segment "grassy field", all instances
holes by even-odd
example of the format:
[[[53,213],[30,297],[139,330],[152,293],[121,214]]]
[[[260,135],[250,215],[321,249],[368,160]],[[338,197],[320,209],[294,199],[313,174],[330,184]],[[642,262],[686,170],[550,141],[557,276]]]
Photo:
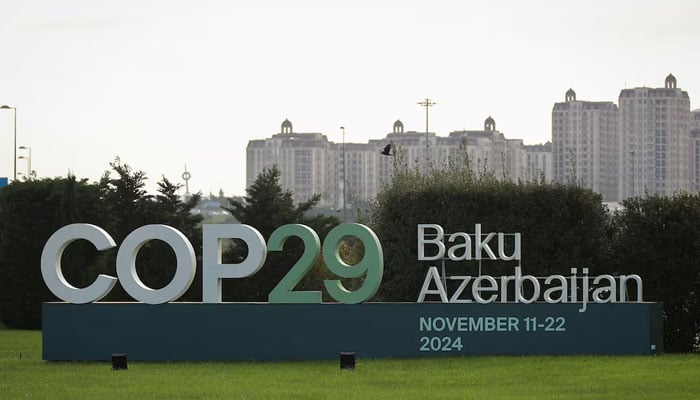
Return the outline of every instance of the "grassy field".
[[[259,363],[246,362],[188,363],[162,363],[130,362],[127,371],[111,371],[111,363],[65,362],[46,362],[41,360],[41,332],[0,330],[0,399],[221,399],[280,398],[289,399],[326,398],[359,399],[376,398],[429,399],[700,399],[700,355],[627,356],[507,357],[466,357],[431,359],[389,360],[358,360],[356,371],[340,371],[338,361]]]

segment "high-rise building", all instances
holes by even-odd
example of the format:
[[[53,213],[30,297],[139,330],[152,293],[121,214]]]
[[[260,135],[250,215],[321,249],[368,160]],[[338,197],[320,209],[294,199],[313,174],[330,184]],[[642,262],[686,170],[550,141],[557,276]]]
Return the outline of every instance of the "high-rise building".
[[[274,135],[269,139],[249,141],[246,153],[246,168],[247,188],[251,185],[263,169],[277,165],[281,173],[280,184],[282,188],[292,190],[296,201],[307,200],[315,194],[322,194],[321,202],[325,204],[332,204],[338,201],[335,188],[337,181],[337,153],[336,146],[329,142],[326,136],[320,133],[300,133],[294,132],[290,121],[285,119],[281,126],[281,132]]]
[[[691,159],[693,176],[692,185],[692,191],[696,192],[700,192],[700,109],[691,112],[691,129],[690,133],[691,141]]]
[[[677,79],[670,73],[665,80],[665,88],[650,88],[642,87],[622,90],[619,97],[621,128],[620,164],[619,171],[620,181],[618,198],[622,199],[647,194],[670,195],[682,191],[691,189],[694,172],[691,160],[690,111],[690,100],[687,92],[677,88]]]
[[[553,176],[553,168],[552,145],[551,141],[544,144],[532,145],[524,145],[524,148],[526,156],[526,166],[524,180],[527,181],[537,181],[552,182]]]
[[[345,155],[346,159],[345,170],[345,175],[342,174],[342,167],[337,169],[341,171],[339,178],[339,182],[344,180],[344,184],[346,189],[346,202],[349,204],[354,204],[374,198],[378,192],[379,188],[379,159],[381,155],[379,150],[376,145],[356,143],[346,143]],[[340,153],[339,159],[342,159],[342,144],[336,144],[336,154]]]
[[[331,143],[322,133],[298,133],[293,131],[291,121],[285,120],[282,124],[281,131],[266,140],[250,140],[247,149],[247,186],[251,185],[262,170],[277,165],[281,172],[280,183],[283,189],[292,191],[296,202],[306,200],[316,193],[321,194],[320,206],[340,208],[351,208],[357,203],[374,199],[391,177],[394,168],[405,168],[423,171],[432,168],[450,168],[450,163],[460,159],[469,163],[470,168],[477,174],[491,174],[497,179],[517,181],[528,179],[528,169],[542,171],[547,179],[551,179],[551,167],[547,167],[546,146],[528,151],[520,139],[508,139],[495,128],[495,121],[490,117],[485,121],[483,130],[455,131],[447,137],[439,137],[433,132],[405,131],[403,123],[399,120],[394,123],[393,130],[382,139],[371,140],[367,143]],[[538,158],[532,168],[528,162],[536,153]],[[382,155],[382,150],[388,150],[388,156]]]
[[[378,160],[378,175],[375,196],[389,182],[394,168],[405,168],[415,170],[424,171],[428,164],[436,163],[440,154],[440,138],[433,132],[405,131],[403,123],[398,119],[393,125],[393,130],[381,139],[373,139],[368,142],[369,149],[379,154],[386,148],[388,152],[387,156],[380,156]]]
[[[446,148],[446,153],[453,157],[460,151],[466,151],[473,171],[480,175],[488,174],[492,175],[497,179],[505,179],[517,182],[525,171],[525,156],[522,139],[507,139],[504,134],[497,130],[495,120],[489,116],[484,122],[484,130],[464,130],[451,132],[442,147]]]
[[[558,183],[574,183],[600,193],[605,201],[616,201],[618,197],[618,153],[619,139],[618,108],[613,102],[601,101],[597,102],[577,100],[575,92],[570,88],[566,93],[564,102],[555,103],[552,112],[552,148],[554,181]]]

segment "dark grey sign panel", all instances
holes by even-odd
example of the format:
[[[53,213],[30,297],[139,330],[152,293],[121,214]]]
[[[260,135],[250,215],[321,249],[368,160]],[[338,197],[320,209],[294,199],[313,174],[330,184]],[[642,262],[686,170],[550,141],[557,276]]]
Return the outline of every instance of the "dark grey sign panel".
[[[661,312],[661,303],[590,304],[586,312],[581,313],[577,304],[459,304],[423,303],[304,304],[226,303],[222,304],[176,303],[153,305],[138,303],[94,303],[88,304],[44,303],[43,308],[43,358],[47,360],[110,360],[113,353],[126,353],[129,360],[283,360],[334,359],[343,351],[355,351],[358,357],[425,357],[467,355],[594,354],[654,354],[662,351]]]

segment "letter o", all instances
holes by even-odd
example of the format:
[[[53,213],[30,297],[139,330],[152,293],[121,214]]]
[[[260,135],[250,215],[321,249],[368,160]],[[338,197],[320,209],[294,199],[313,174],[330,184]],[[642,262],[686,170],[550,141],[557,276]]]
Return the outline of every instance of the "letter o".
[[[139,301],[149,304],[161,304],[175,300],[184,294],[190,286],[194,278],[196,267],[195,255],[193,247],[186,237],[177,229],[164,225],[147,225],[136,229],[127,236],[120,246],[117,256],[116,263],[117,275],[122,286],[129,295]],[[150,241],[156,239],[166,242],[173,250],[177,261],[176,272],[171,282],[161,289],[153,289],[145,285],[138,276],[136,269],[136,258],[141,247]]]

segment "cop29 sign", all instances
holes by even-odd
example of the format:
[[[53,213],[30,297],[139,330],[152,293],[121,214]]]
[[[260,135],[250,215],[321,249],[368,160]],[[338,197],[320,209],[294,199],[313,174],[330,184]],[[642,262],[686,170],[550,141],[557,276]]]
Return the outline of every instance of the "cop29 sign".
[[[513,275],[496,277],[487,274],[446,276],[436,265],[429,265],[416,303],[369,303],[380,287],[384,272],[384,255],[380,241],[371,229],[361,224],[339,224],[321,241],[314,229],[298,224],[283,225],[273,232],[267,242],[254,227],[240,224],[203,225],[202,236],[202,303],[174,302],[192,286],[196,270],[195,252],[189,240],[179,231],[166,225],[147,225],[132,231],[117,248],[116,276],[100,275],[86,288],[71,286],[62,273],[61,254],[74,240],[88,240],[100,251],[117,247],[109,233],[96,225],[72,224],[59,229],[48,240],[41,255],[41,272],[48,289],[63,302],[43,304],[43,358],[49,360],[107,360],[112,353],[127,353],[130,359],[144,360],[319,359],[336,357],[339,351],[355,351],[362,357],[405,357],[473,354],[653,354],[662,350],[661,304],[642,302],[642,277],[601,275],[591,278],[586,267],[579,276],[573,267],[570,276],[535,277],[523,274],[521,264],[521,238],[519,233],[483,232],[480,224],[475,225],[473,233],[460,232],[449,234],[438,224],[418,224],[416,246],[419,261],[429,263],[487,261],[513,262]],[[231,303],[222,301],[222,280],[251,277],[264,267],[268,252],[282,251],[285,241],[297,236],[305,245],[302,255],[268,295],[268,303]],[[140,248],[153,239],[167,243],[175,253],[176,269],[171,281],[161,289],[150,288],[138,277],[136,261]],[[322,292],[294,290],[320,257],[334,276],[323,281],[323,288],[336,302],[322,303]],[[231,238],[243,241],[248,249],[247,258],[236,264],[222,263],[223,241]],[[352,237],[362,242],[365,256],[353,266],[345,263],[338,252],[343,241]],[[118,282],[137,303],[100,302]],[[342,284],[351,278],[362,282],[352,291]],[[630,302],[630,292],[636,292],[635,300]],[[427,303],[426,296],[440,300]],[[394,267],[393,274],[401,274],[400,268]]]
[[[309,227],[298,224],[284,225],[273,232],[267,245],[262,236],[255,228],[241,224],[203,225],[203,303],[222,303],[221,284],[223,279],[250,277],[263,267],[268,251],[282,251],[285,241],[291,237],[299,237],[305,246],[302,256],[269,294],[269,303],[321,303],[322,295],[321,291],[294,291],[293,289],[309,271],[323,251],[323,259],[329,270],[339,278],[364,278],[362,286],[357,291],[348,291],[339,279],[325,280],[324,285],[330,296],[340,303],[349,304],[361,303],[372,298],[380,287],[383,273],[383,252],[379,241],[373,231],[361,224],[341,224],[331,230],[325,239],[322,247],[317,233]],[[65,280],[61,266],[61,256],[69,244],[78,239],[88,240],[100,251],[116,247],[115,242],[109,234],[98,226],[87,224],[73,224],[61,228],[50,237],[44,248],[41,259],[41,272],[47,286],[52,293],[62,300],[70,303],[79,304],[95,302],[105,297],[112,289],[118,280],[127,293],[137,300],[149,304],[161,304],[176,300],[186,292],[194,279],[196,262],[194,250],[188,239],[180,231],[165,225],[149,225],[138,228],[127,236],[119,248],[116,259],[117,278],[106,275],[99,275],[93,284],[85,288],[76,288]],[[169,284],[159,290],[147,286],[139,279],[136,268],[137,255],[142,246],[152,240],[160,240],[168,244],[174,252],[177,262],[175,275]],[[246,259],[236,264],[222,264],[222,239],[241,239],[249,249]],[[342,241],[348,237],[358,238],[364,246],[364,257],[355,265],[347,265],[338,254]]]

